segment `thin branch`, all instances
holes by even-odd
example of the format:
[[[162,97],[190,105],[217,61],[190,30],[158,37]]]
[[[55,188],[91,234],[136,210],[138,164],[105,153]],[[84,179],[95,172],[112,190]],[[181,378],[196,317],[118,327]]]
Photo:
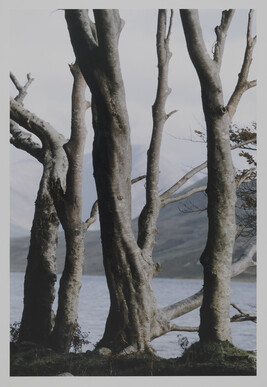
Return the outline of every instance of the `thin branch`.
[[[190,189],[190,190],[185,193],[184,194],[173,197],[170,198],[164,201],[161,201],[161,208],[162,208],[169,204],[183,200],[197,193],[204,192],[206,191],[207,187],[207,185],[199,187]]]
[[[243,183],[249,180],[246,179],[249,179],[256,169],[257,168],[253,167],[251,168],[247,171],[246,172],[244,175],[238,176],[236,180],[236,184],[237,188]]]
[[[174,12],[172,8],[171,11],[169,26],[168,31],[166,39],[167,40],[169,41],[171,33],[173,21]]]
[[[248,78],[249,71],[252,61],[252,57],[254,48],[256,44],[256,35],[253,39],[252,34],[253,10],[250,10],[248,18],[247,35],[247,42],[242,67],[240,72],[238,76],[238,80],[234,91],[228,102],[227,107],[230,118],[232,118],[237,108],[239,102],[244,92],[252,87],[256,86],[256,80],[250,81],[249,83]]]
[[[240,308],[235,305],[237,304],[231,303],[231,307],[232,306],[240,313],[231,317],[231,322],[238,322],[247,321],[251,321],[255,323],[257,322],[257,316],[255,315],[248,314],[243,312]]]
[[[15,98],[16,101],[22,104],[23,104],[23,101],[27,94],[27,90],[32,82],[33,82],[34,78],[31,78],[30,73],[27,74],[27,78],[28,80],[24,86],[21,85],[15,76],[11,71],[10,73],[10,77],[12,81],[19,93]]]
[[[93,205],[91,211],[90,216],[85,222],[85,226],[87,230],[94,222],[95,222],[97,218],[98,204],[98,200],[96,200]]]
[[[192,332],[197,332],[199,331],[199,327],[182,326],[181,326],[174,324],[170,324],[170,326],[168,332],[175,331]]]
[[[170,112],[171,113],[166,114],[166,120],[170,118],[171,116],[177,112],[179,111],[176,109]]]
[[[131,180],[131,184],[135,184],[137,182],[142,180],[146,178],[146,175],[142,175],[138,177]]]
[[[180,188],[192,177],[200,171],[206,168],[207,166],[207,161],[205,161],[205,162],[194,168],[186,174],[177,182],[171,187],[162,194],[160,196],[161,201],[163,202],[167,199],[172,195]]]
[[[206,168],[207,167],[207,163],[205,160],[205,162],[194,168],[186,174],[177,182],[171,187],[162,194],[161,193],[160,198],[164,207],[164,202],[172,195],[177,191],[191,178],[199,172]],[[231,146],[231,150],[234,150],[242,147],[250,143],[256,142],[256,135],[255,137],[235,145]]]
[[[147,166],[146,189],[146,204],[139,218],[138,244],[141,249],[145,249],[154,244],[154,240],[156,233],[156,223],[160,209],[160,204],[158,188],[160,151],[161,147],[163,129],[166,121],[174,112],[167,115],[165,111],[166,102],[171,90],[168,86],[168,80],[169,62],[171,58],[171,53],[169,49],[169,39],[171,32],[173,12],[171,14],[169,28],[166,39],[167,10],[158,10],[158,17],[156,41],[158,64],[158,81],[155,101],[152,107],[153,127],[150,145],[147,154]]]
[[[257,137],[256,136],[252,138],[247,140],[231,146],[231,150],[237,149],[245,146],[248,144],[253,143],[257,141]]]

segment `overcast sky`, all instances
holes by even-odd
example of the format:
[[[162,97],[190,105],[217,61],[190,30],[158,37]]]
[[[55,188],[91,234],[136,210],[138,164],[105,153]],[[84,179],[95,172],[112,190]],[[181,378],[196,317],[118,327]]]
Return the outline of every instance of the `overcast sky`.
[[[26,81],[26,74],[30,72],[35,80],[30,87],[25,102],[25,107],[34,112],[40,117],[49,122],[60,132],[69,138],[70,124],[70,106],[72,79],[68,66],[74,59],[63,11],[51,8],[50,10],[13,9],[10,14],[10,68],[22,84]],[[125,21],[125,26],[121,34],[119,46],[122,72],[125,84],[127,103],[132,133],[132,143],[148,146],[152,128],[151,107],[155,99],[157,76],[157,62],[155,41],[157,17],[157,10],[127,10],[123,9],[119,12]],[[195,130],[201,130],[205,128],[201,104],[199,82],[194,68],[187,53],[179,14],[176,9],[170,45],[173,54],[170,64],[169,86],[173,89],[167,103],[167,111],[178,110],[166,123],[163,139],[162,151],[174,166],[178,163],[189,168],[203,161],[206,156],[206,145],[187,141]],[[221,73],[226,104],[233,91],[242,62],[246,40],[246,29],[248,10],[237,10],[229,30]],[[256,119],[256,87],[244,94],[233,123],[248,125]],[[214,27],[220,23],[221,10],[200,10],[203,33],[210,53],[215,40]],[[88,126],[87,152],[91,151],[93,132],[91,125],[91,116],[89,111],[87,120]],[[12,148],[11,153],[11,163],[26,157],[26,153]],[[256,78],[254,59],[250,74],[250,79]],[[11,94],[15,96],[15,90],[11,87]]]

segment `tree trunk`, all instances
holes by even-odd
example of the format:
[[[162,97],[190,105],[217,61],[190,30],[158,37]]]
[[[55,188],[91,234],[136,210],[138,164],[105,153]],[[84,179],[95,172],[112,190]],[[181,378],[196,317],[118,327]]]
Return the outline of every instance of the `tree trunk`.
[[[47,187],[49,172],[45,165],[35,205],[35,211],[31,234],[30,246],[27,261],[28,259],[24,283],[24,306],[20,330],[19,341],[30,341],[46,345],[54,324],[54,314],[52,309],[52,305],[55,297],[55,290],[54,285],[57,279],[56,260],[57,235],[59,222],[55,208],[49,191]]]
[[[222,87],[219,74],[226,34],[233,12],[224,10],[220,27],[216,31],[218,40],[214,50],[214,60],[212,60],[207,52],[203,39],[197,10],[180,10],[189,54],[198,74],[201,86],[202,102],[207,130],[208,154],[208,185],[207,189],[208,199],[208,211],[209,227],[207,244],[201,257],[204,273],[204,286],[203,301],[200,313],[201,319],[199,336],[201,341],[231,340],[230,315],[229,317],[230,299],[231,263],[236,231],[235,218],[236,189],[234,175],[234,169],[231,157],[230,140],[229,134],[230,118],[224,105]]]
[[[59,352],[66,353],[69,351],[74,331],[77,326],[78,312],[78,303],[80,290],[82,283],[82,275],[84,263],[84,238],[89,224],[82,222],[82,178],[84,147],[87,133],[85,121],[85,113],[91,103],[85,101],[85,92],[87,85],[80,71],[79,67],[76,63],[69,66],[74,78],[72,94],[72,115],[71,138],[64,146],[65,151],[68,159],[68,169],[66,179],[66,191],[63,195],[60,185],[55,184],[53,192],[53,196],[58,215],[65,233],[66,249],[65,265],[60,282],[57,316],[56,315],[55,327],[50,341],[53,348]]]
[[[204,341],[215,340],[227,340],[231,341],[231,334],[229,310],[230,300],[231,270],[232,256],[236,233],[235,216],[236,189],[235,185],[234,170],[231,158],[229,135],[229,119],[224,116],[212,120],[206,115],[208,138],[208,186],[207,190],[208,198],[208,211],[209,227],[207,244],[201,258],[201,262],[204,269],[204,288],[203,301],[200,313],[201,317],[200,332],[200,339]]]
[[[150,337],[150,321],[155,309],[155,302],[151,285],[151,281],[153,274],[153,264],[149,258],[148,262],[137,245],[132,229],[131,214],[131,184],[130,180],[131,166],[131,152],[129,136],[129,127],[127,122],[122,128],[116,119],[109,118],[118,116],[117,104],[114,104],[108,114],[93,104],[93,111],[94,117],[101,117],[101,120],[94,120],[95,137],[93,150],[94,172],[98,195],[99,211],[104,264],[110,295],[111,304],[104,335],[99,346],[106,346],[117,352],[128,346],[135,347],[139,350],[144,350],[149,345]],[[99,101],[95,104],[99,107],[105,105],[106,101]],[[109,150],[103,153],[103,149]]]
[[[75,227],[69,230],[65,230],[66,249],[65,266],[60,281],[60,286],[58,296],[58,306],[54,329],[50,338],[51,347],[62,353],[66,353],[69,351],[73,334],[77,326],[77,321],[78,315],[77,313],[80,289],[82,284],[82,273],[84,261],[84,239],[86,228],[84,227],[80,230]]]
[[[119,352],[127,347],[131,350],[145,350],[149,347],[150,337],[150,324],[152,316],[156,313],[156,304],[152,289],[151,282],[153,275],[153,263],[151,257],[144,256],[136,241],[132,230],[131,211],[131,152],[129,120],[126,107],[124,87],[120,68],[118,50],[118,38],[123,24],[116,10],[94,10],[96,26],[89,20],[87,11],[83,10],[76,11],[66,11],[66,17],[73,47],[80,67],[92,94],[92,103],[93,125],[95,133],[93,148],[93,155],[94,175],[97,189],[104,265],[110,294],[110,300],[111,304],[104,335],[98,346],[107,346],[115,352]]]

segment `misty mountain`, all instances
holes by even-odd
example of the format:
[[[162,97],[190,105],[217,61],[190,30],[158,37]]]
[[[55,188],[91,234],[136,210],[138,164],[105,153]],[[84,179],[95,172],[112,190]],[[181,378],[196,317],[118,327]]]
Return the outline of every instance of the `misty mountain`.
[[[205,246],[207,236],[208,224],[206,208],[207,204],[207,198],[205,193],[198,193],[189,198],[179,202],[171,204],[162,209],[158,221],[158,233],[153,254],[154,262],[158,262],[162,264],[162,270],[159,274],[159,277],[174,278],[202,278],[202,267],[199,261],[200,256]],[[93,231],[89,230],[86,235],[85,242],[85,259],[84,274],[97,275],[104,275],[104,270],[102,260],[100,233],[98,230]],[[26,267],[26,260],[29,244],[29,237],[25,238],[12,238],[10,250],[11,254],[11,271],[24,271]],[[64,265],[64,260],[65,250],[63,233],[60,233],[57,255],[58,269],[58,273],[62,272]],[[236,243],[234,255],[234,261],[241,255],[248,241],[246,238],[239,238]],[[239,276],[240,279],[255,280],[255,268],[249,268],[247,271]],[[206,177],[204,179],[195,183],[194,186],[203,186],[206,182]],[[133,230],[137,233],[137,217],[133,221]]]
[[[30,232],[34,213],[34,204],[36,197],[42,172],[42,165],[33,158],[17,162],[11,165],[10,170],[10,232],[11,238],[27,236]],[[93,204],[96,199],[96,190],[93,175],[92,158],[91,154],[86,154],[84,157],[83,182],[83,188],[82,192],[83,198],[83,220],[88,218]],[[177,166],[170,168],[170,164],[174,161],[170,159],[171,155],[162,155],[160,165],[160,180],[159,184],[160,190],[164,190],[173,184],[188,171],[184,168]],[[145,146],[138,145],[134,145],[132,149],[133,160],[132,173],[132,178],[145,174],[146,170],[146,156],[147,150]],[[133,186],[132,191],[132,214],[134,219],[139,214],[142,207],[143,207],[145,198],[144,181],[140,181]],[[99,229],[99,223],[97,222],[91,226],[91,230]]]

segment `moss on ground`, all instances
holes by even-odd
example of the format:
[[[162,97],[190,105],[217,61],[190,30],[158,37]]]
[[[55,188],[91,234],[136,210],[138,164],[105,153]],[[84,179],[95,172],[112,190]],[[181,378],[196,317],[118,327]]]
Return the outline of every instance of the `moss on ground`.
[[[123,356],[114,355],[108,356],[102,356],[90,351],[78,354],[70,353],[65,355],[56,353],[51,350],[44,348],[25,348],[12,344],[10,352],[10,376],[55,376],[66,372],[70,373],[74,376],[177,376],[210,375],[256,375],[256,363],[255,358],[251,352],[243,351],[237,349],[229,343],[224,344],[218,343],[204,346],[197,343],[191,346],[184,354],[181,358],[166,359],[160,358],[154,355],[136,355],[138,354]]]

